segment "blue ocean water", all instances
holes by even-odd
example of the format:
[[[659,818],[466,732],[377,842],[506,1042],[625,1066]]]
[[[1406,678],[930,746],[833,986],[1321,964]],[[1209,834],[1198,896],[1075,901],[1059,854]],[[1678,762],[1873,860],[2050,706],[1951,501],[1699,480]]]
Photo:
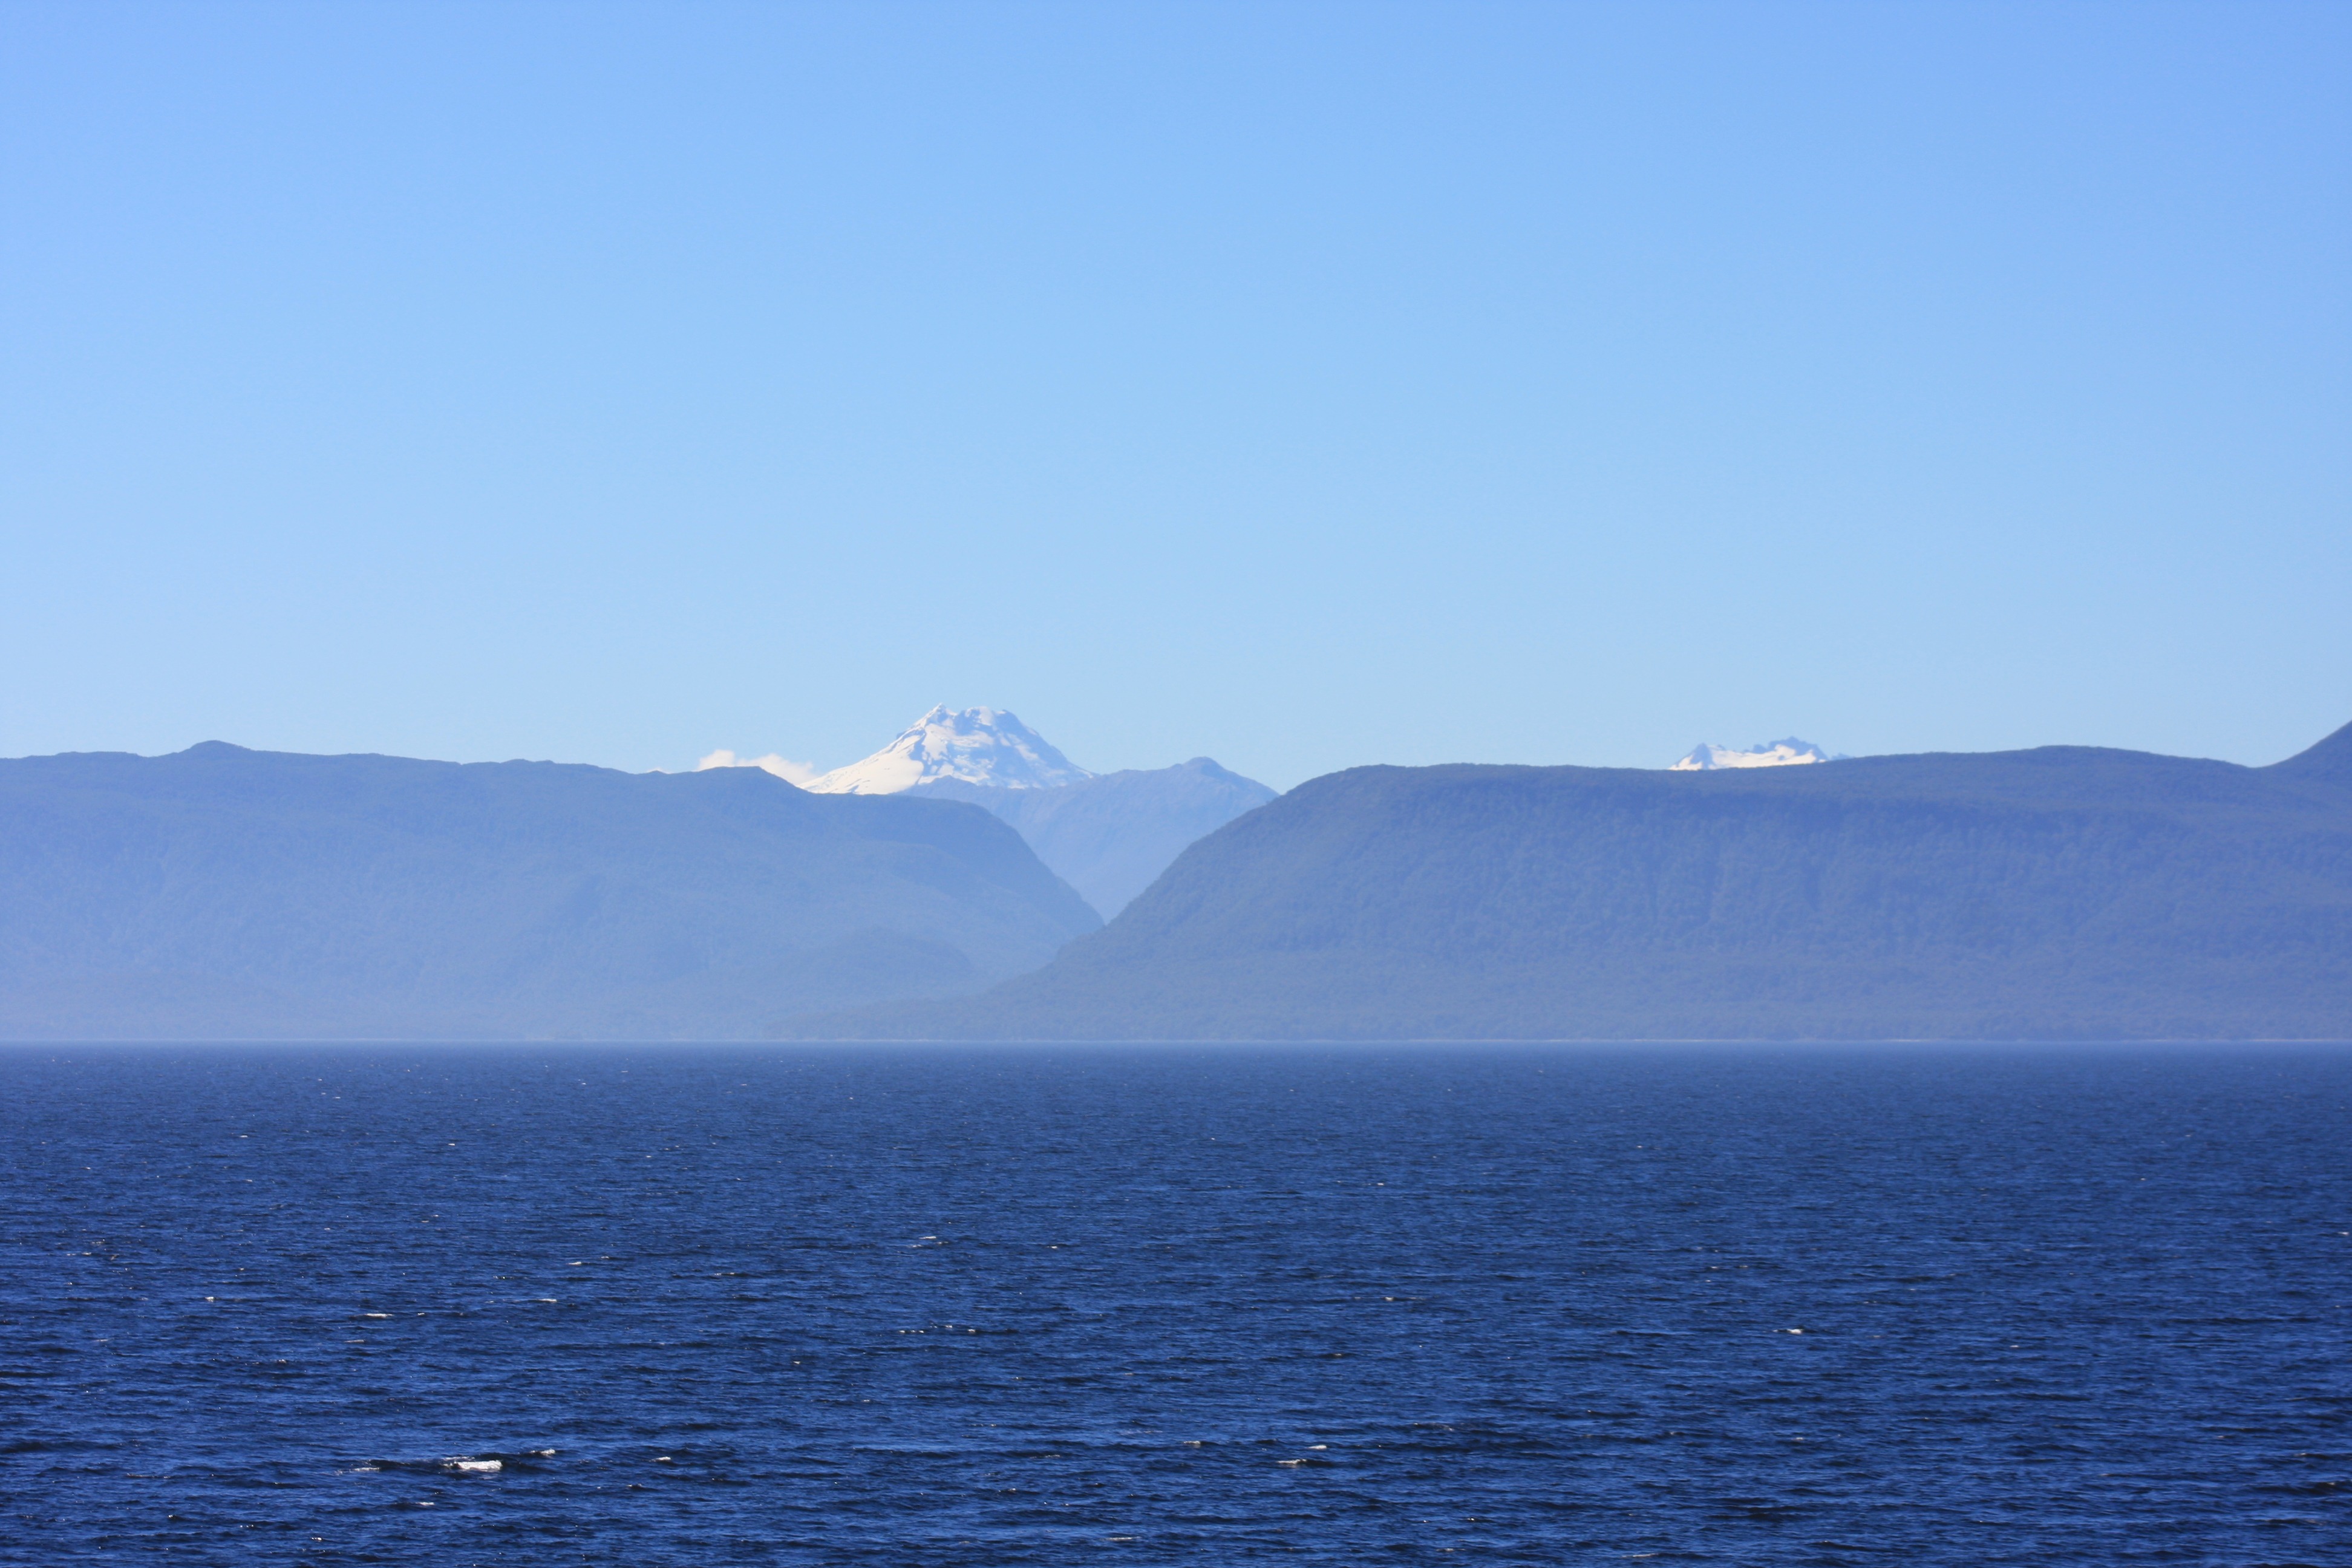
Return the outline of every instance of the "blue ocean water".
[[[2,1053],[0,1557],[12,1563],[2352,1563],[2352,1050],[2324,1047],[14,1047]]]

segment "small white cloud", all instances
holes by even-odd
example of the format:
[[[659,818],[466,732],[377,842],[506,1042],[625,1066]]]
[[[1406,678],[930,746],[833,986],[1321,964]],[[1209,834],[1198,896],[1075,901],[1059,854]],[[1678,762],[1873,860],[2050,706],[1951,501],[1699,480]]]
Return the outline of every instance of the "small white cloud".
[[[740,756],[730,750],[714,750],[696,763],[696,771],[730,767],[757,767],[796,785],[803,784],[819,776],[821,771],[810,763],[793,761],[773,752],[759,757]]]

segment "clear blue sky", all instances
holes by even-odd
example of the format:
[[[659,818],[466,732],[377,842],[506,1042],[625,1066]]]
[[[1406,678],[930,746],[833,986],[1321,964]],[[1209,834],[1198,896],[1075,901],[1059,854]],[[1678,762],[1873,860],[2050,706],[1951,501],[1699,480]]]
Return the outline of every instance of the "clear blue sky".
[[[1277,785],[1359,762],[1664,763],[1693,745],[1801,735],[1851,752],[2095,742],[2267,763],[2352,718],[2352,16],[2344,5],[0,5],[0,755],[193,743],[683,768],[715,746],[836,764],[872,750],[934,701],[1011,707],[1087,767],[1155,766],[1203,752]]]

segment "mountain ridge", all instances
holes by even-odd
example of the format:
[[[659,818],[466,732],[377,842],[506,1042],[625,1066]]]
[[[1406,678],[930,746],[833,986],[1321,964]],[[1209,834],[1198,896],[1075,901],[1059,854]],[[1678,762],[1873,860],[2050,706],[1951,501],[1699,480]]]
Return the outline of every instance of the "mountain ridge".
[[[84,752],[0,762],[0,1037],[750,1037],[782,1008],[973,988],[1037,963],[1099,920],[1008,827],[985,812],[952,801],[810,795],[757,768],[644,775],[553,763],[456,763],[363,754],[323,758],[208,742],[163,758]]]
[[[2352,1037],[2352,726],[2285,763],[2266,769],[2097,748],[1858,758],[1826,766],[1690,772],[1472,765],[1349,770],[1313,780],[1196,843],[1106,930],[1074,942],[1046,968],[960,1002],[859,1010],[781,1025],[793,1037],[1104,1038]]]

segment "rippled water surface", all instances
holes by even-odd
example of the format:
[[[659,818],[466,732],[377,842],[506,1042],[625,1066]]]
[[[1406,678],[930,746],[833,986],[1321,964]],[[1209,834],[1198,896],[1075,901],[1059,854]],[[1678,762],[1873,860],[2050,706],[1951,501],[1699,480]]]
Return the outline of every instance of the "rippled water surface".
[[[65,1048],[0,1049],[1,1558],[12,1563],[551,1564],[1181,1563],[2352,1563],[2352,1050],[2327,1048]]]

